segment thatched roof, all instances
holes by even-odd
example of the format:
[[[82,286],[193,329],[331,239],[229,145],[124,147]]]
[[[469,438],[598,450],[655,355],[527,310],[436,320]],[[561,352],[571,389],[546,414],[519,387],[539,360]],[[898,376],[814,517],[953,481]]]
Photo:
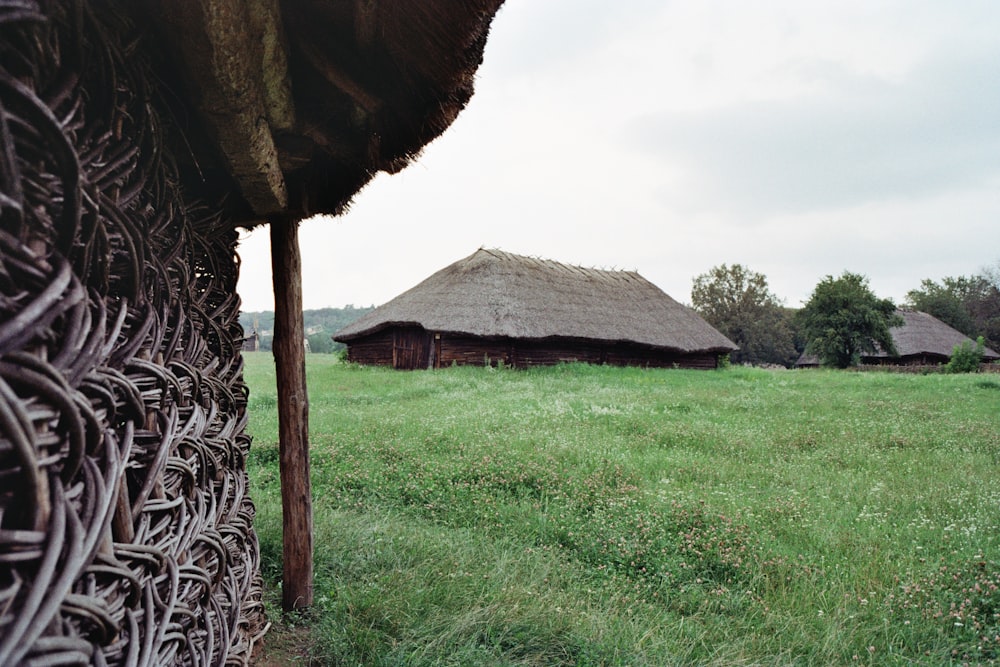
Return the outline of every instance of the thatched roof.
[[[899,357],[930,355],[951,357],[955,346],[968,342],[974,345],[975,341],[929,314],[923,312],[908,310],[897,310],[896,314],[903,319],[904,324],[890,329]],[[891,358],[885,351],[880,350],[876,353],[864,355],[868,358]],[[1000,358],[996,352],[987,347],[984,357],[989,360]]]
[[[950,358],[955,347],[964,343],[976,344],[972,339],[929,314],[923,312],[899,309],[895,314],[903,319],[903,325],[890,328],[890,333],[897,351],[897,356],[891,356],[881,349],[874,353],[864,353],[863,358],[869,360],[922,357],[939,357],[945,359]],[[803,354],[796,363],[797,366],[815,366],[821,362],[816,355]],[[1000,359],[1000,354],[987,347],[984,352],[984,359],[988,361]]]
[[[146,49],[163,54],[156,77],[164,85],[162,98],[178,106],[172,113],[186,135],[182,141],[191,161],[187,173],[195,175],[206,195],[235,189],[234,214],[250,223],[265,216],[338,213],[378,171],[397,172],[448,127],[473,94],[474,73],[481,62],[490,24],[503,0],[423,0],[408,2],[377,0],[153,0],[141,3],[119,3],[145,29]]]
[[[392,326],[418,325],[430,331],[458,333],[491,338],[541,339],[569,339],[631,343],[686,353],[699,352],[727,353],[738,348],[691,309],[680,304],[636,272],[590,269],[488,249],[482,249],[447,267],[336,333],[335,340],[348,342]]]

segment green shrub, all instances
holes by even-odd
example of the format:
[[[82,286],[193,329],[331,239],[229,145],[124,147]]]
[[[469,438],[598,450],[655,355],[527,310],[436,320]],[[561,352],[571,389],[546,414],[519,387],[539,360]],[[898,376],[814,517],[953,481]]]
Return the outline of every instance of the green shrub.
[[[980,363],[984,353],[985,345],[984,338],[979,336],[974,347],[968,339],[960,345],[954,347],[952,356],[945,368],[946,372],[953,373],[968,373],[978,371]]]

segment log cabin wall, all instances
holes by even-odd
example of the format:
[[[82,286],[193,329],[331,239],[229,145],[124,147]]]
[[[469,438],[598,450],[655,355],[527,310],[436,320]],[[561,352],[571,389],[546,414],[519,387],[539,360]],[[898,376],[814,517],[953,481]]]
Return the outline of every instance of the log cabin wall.
[[[347,359],[351,362],[368,365],[388,366],[398,370],[417,370],[431,368],[431,354],[433,350],[433,342],[427,331],[419,327],[395,327],[380,331],[352,342],[348,347]]]
[[[489,339],[440,333],[440,352],[436,367],[447,367],[453,365],[491,365],[495,366],[499,364],[512,365],[515,356],[511,342],[505,339]]]
[[[907,355],[899,357],[867,356],[862,356],[861,360],[861,364],[865,365],[904,366],[925,366],[932,367],[948,363],[951,358],[947,356],[927,353],[928,354]]]
[[[166,137],[167,120],[156,112],[143,53],[120,17],[94,14],[87,3],[46,6],[47,18],[24,2],[0,14],[0,424],[0,664],[245,664],[263,628],[257,546],[245,467],[249,444],[238,318],[236,231],[219,207],[192,202],[178,184],[182,182]]]
[[[707,352],[683,353],[652,349],[619,344],[607,348],[606,363],[616,365],[645,366],[659,368],[681,368],[688,369],[709,370],[718,368],[719,354]]]
[[[430,334],[421,327],[399,327],[394,329],[392,342],[393,368],[400,370],[418,370],[433,367],[432,362],[433,340]]]
[[[440,332],[429,332],[419,327],[390,328],[348,343],[348,360],[362,364],[383,365],[406,370],[447,367],[453,365],[506,365],[520,368],[570,362],[667,368],[714,369],[718,364],[718,355],[713,353],[681,353],[619,343],[604,343],[592,341],[536,341],[501,338],[494,339]]]
[[[712,369],[717,368],[718,356],[712,353],[683,353],[660,350],[619,343],[604,343],[593,341],[537,341],[510,339],[487,339],[468,336],[441,334],[440,366],[456,365],[496,365],[500,363],[519,368],[573,362],[630,366],[669,368]]]
[[[386,329],[351,342],[347,349],[347,361],[365,365],[393,366],[393,329]]]

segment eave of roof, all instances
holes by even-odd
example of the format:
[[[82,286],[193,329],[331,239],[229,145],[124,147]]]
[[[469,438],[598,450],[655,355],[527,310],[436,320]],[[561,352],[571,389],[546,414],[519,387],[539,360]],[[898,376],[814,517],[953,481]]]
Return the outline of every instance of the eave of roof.
[[[503,0],[423,0],[413,3],[363,0],[148,0],[142,3],[120,2],[119,7],[152,26],[150,50],[168,52],[166,78],[181,82],[182,90],[170,93],[184,100],[201,120],[210,145],[189,141],[200,173],[217,161],[235,183],[245,205],[245,225],[275,216],[302,217],[316,213],[341,213],[355,194],[379,171],[397,172],[451,124],[472,95],[474,74],[481,61],[491,21]]]

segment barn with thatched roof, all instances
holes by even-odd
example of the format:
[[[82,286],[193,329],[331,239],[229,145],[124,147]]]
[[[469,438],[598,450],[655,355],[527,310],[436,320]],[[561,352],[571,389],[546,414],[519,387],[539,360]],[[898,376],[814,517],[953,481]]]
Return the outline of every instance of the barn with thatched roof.
[[[482,249],[448,266],[336,333],[333,338],[348,345],[348,359],[359,363],[384,365],[399,369],[421,369],[470,364],[503,364],[518,367],[574,361],[600,364],[695,368],[717,368],[720,357],[738,348],[691,309],[680,304],[636,272],[586,268],[489,249]]]
[[[956,346],[964,344],[975,345],[975,341],[929,314],[915,310],[898,309],[895,314],[903,320],[903,324],[889,328],[897,354],[892,356],[880,348],[874,353],[865,353],[860,359],[861,365],[933,366],[948,363]],[[814,367],[821,363],[815,355],[803,354],[795,365],[799,367]],[[983,357],[984,361],[991,362],[1000,359],[1000,355],[992,349],[986,348]]]
[[[964,344],[975,345],[975,341],[929,314],[912,310],[900,309],[895,313],[903,319],[903,325],[891,328],[890,332],[898,355],[893,356],[880,349],[876,353],[863,355],[861,359],[862,364],[933,365],[947,363],[950,359],[955,347]],[[1000,354],[986,347],[984,354],[984,361],[994,361],[1000,358]]]
[[[278,377],[283,527],[282,605],[289,610],[312,602],[312,536],[297,224],[308,215],[340,213],[358,190],[380,171],[397,172],[448,126],[469,100],[493,16],[503,0],[143,0],[0,0],[0,665],[245,665],[265,628],[257,540],[245,466],[251,445],[240,346],[237,229],[267,224],[271,232],[276,308],[275,357]]]

